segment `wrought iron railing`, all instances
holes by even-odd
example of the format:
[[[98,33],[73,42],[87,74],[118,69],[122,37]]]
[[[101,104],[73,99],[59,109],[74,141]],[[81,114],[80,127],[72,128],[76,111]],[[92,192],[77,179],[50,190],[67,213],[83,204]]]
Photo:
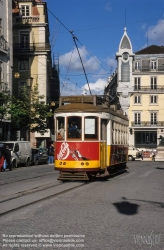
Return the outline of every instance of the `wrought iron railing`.
[[[149,66],[142,66],[136,67],[138,68],[133,67],[133,73],[134,71],[137,72],[137,71],[141,72],[156,71],[164,71],[164,65],[160,66],[153,68]]]
[[[152,92],[157,91],[164,91],[164,85],[162,86],[151,86],[153,87],[147,86],[139,86],[141,87],[136,86],[136,88],[134,85],[133,90],[136,91],[154,91]]]
[[[26,24],[35,22],[39,22],[40,20],[40,16],[17,16],[19,17],[15,17],[15,23],[19,23]]]
[[[7,51],[8,51],[8,44],[4,37],[2,36],[0,36],[0,49]]]
[[[152,121],[149,121],[145,122],[147,121],[144,121],[140,122],[131,122],[131,126],[134,127],[143,127],[148,126],[146,127],[155,126],[164,126],[164,121],[154,121],[150,122]]]
[[[50,48],[50,44],[48,43],[14,43],[13,45],[14,53],[24,53],[33,52],[46,51],[48,50],[49,52]]]

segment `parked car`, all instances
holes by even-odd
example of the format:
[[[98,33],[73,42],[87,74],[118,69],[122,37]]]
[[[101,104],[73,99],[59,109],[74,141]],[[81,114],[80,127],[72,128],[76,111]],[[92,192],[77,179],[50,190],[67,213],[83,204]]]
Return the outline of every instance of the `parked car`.
[[[141,156],[141,152],[138,150],[140,149],[138,149],[133,146],[129,146],[128,151],[128,160],[131,161],[135,160],[136,158],[140,158]]]
[[[11,151],[11,154],[12,168],[16,168],[19,165],[26,164],[24,165],[29,166],[31,161],[31,149],[30,142],[28,141],[6,141],[1,143],[5,144],[4,145],[4,147],[8,146]]]
[[[48,162],[48,153],[46,148],[32,148],[32,153],[31,162],[32,166],[33,164],[36,165],[45,163],[46,165]]]

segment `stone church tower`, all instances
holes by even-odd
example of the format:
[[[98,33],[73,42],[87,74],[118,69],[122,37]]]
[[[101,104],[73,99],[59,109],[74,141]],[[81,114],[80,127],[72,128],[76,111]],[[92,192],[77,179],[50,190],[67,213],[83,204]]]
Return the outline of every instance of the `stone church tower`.
[[[134,57],[134,55],[132,49],[132,45],[130,40],[127,34],[126,29],[125,27],[124,29],[124,33],[122,37],[119,46],[117,54],[116,52],[117,66],[117,91],[117,95],[118,95],[121,107],[122,111],[123,109],[124,114],[128,115],[128,110],[130,103],[130,95],[132,94],[133,90],[132,73],[132,65]]]

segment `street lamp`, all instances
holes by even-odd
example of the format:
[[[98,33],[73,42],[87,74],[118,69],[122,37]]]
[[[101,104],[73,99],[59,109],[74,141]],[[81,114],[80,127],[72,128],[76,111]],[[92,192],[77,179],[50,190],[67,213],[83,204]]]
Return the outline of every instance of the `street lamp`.
[[[31,87],[33,79],[34,78],[30,77],[26,79],[26,83],[27,87]]]

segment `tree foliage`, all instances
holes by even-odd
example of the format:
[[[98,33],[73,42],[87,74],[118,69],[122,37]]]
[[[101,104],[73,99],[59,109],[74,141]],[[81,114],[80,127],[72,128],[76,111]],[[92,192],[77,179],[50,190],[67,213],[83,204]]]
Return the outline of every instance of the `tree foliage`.
[[[10,99],[10,110],[12,125],[14,127],[20,127],[20,129],[24,129],[29,131],[32,132],[39,132],[42,134],[46,132],[47,130],[47,119],[53,115],[50,111],[49,105],[46,104],[44,100],[44,96],[43,95],[39,95],[38,86],[34,86],[33,89],[26,87],[24,87],[21,89],[19,97],[17,98],[13,96]]]
[[[4,86],[2,82],[0,82],[0,120],[7,119],[9,119],[9,108],[10,92],[8,91],[3,89]]]

